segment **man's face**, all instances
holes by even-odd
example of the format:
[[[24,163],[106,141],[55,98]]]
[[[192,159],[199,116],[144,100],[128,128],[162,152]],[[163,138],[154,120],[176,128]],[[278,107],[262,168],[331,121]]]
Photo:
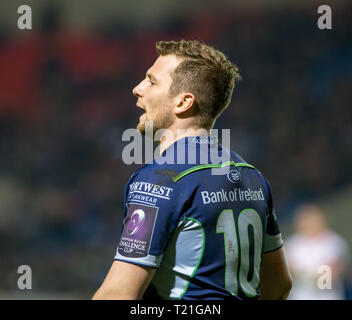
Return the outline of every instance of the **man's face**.
[[[173,79],[171,77],[172,73],[182,60],[174,55],[168,55],[166,56],[160,56],[146,73],[146,78],[139,83],[133,90],[133,94],[138,98],[137,102],[137,106],[145,110],[145,113],[140,116],[137,128],[142,134],[145,134],[145,121],[153,121],[153,134],[159,129],[164,129],[168,128],[174,123],[175,115],[173,111],[175,104],[174,98],[169,97],[169,89]]]

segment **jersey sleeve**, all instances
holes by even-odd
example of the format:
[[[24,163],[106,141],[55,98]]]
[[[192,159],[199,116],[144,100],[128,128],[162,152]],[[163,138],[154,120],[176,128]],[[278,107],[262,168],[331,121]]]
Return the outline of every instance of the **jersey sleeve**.
[[[283,242],[281,233],[278,225],[276,213],[274,207],[273,209],[273,204],[271,190],[270,185],[267,181],[268,197],[268,211],[266,217],[266,229],[264,235],[263,253],[268,253],[279,249],[283,246]]]
[[[175,182],[169,177],[154,171],[146,166],[135,173],[130,179],[126,186],[124,203],[125,207],[123,225],[120,240],[116,252],[115,260],[118,260],[135,264],[154,268],[158,268],[174,231],[178,224],[179,218],[182,212],[182,195],[177,192]]]

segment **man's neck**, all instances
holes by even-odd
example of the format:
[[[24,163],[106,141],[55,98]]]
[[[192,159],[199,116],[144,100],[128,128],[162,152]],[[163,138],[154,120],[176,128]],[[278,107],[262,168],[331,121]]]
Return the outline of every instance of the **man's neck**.
[[[211,131],[203,128],[201,129],[187,128],[189,129],[179,130],[170,130],[169,133],[163,136],[160,142],[160,155],[171,145],[178,140],[179,140],[186,137],[197,136],[209,136]]]

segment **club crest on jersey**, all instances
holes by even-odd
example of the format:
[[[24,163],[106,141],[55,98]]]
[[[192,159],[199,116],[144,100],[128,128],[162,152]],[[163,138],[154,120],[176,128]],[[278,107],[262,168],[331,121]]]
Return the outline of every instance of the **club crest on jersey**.
[[[240,171],[234,170],[230,170],[227,175],[227,179],[228,178],[230,182],[235,183],[239,183],[241,180],[241,176],[239,172]]]
[[[143,210],[139,209],[138,209],[134,211],[127,227],[127,231],[129,235],[132,235],[138,231],[141,227],[142,226],[145,219],[145,214]]]

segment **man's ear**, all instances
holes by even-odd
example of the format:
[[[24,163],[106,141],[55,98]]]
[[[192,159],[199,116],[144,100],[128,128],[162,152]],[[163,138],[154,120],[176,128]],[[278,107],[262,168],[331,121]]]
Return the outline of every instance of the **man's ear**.
[[[179,115],[189,110],[190,110],[191,107],[195,105],[195,98],[193,94],[191,93],[183,93],[175,99],[178,99],[176,100],[177,102],[175,110],[175,114]]]

